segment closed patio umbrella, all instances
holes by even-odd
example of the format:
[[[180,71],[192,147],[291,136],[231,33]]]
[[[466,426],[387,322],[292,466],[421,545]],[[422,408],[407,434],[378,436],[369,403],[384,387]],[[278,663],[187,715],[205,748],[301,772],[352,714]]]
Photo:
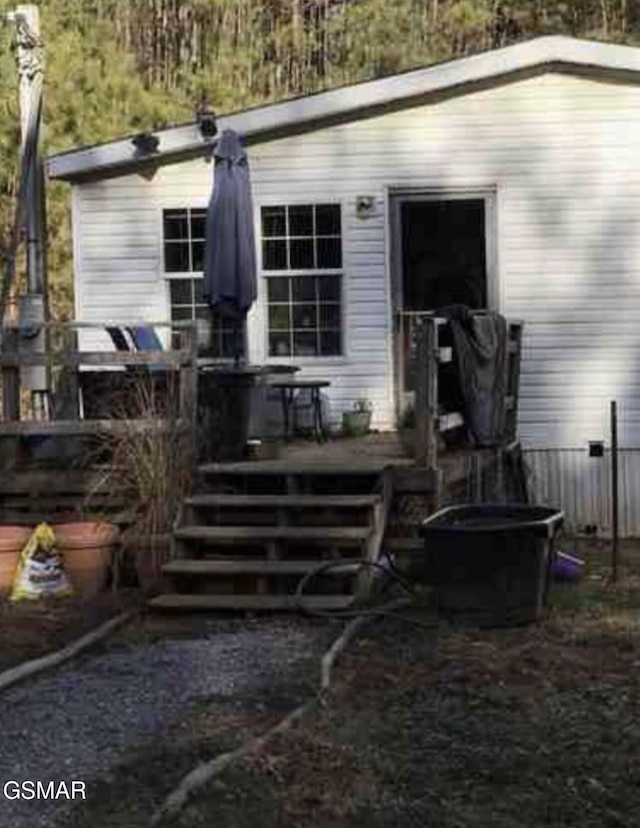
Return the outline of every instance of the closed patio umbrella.
[[[240,359],[243,324],[246,315],[256,297],[256,267],[252,201],[247,154],[237,134],[231,130],[223,130],[214,153],[215,162],[214,185],[207,212],[203,292],[205,300],[216,311],[233,322],[235,333],[235,356],[236,362]]]

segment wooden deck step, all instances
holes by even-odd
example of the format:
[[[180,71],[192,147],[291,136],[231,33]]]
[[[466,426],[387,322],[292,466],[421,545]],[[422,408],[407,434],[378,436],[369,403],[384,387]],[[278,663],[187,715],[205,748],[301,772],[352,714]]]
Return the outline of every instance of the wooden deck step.
[[[237,575],[248,574],[282,576],[293,575],[303,575],[329,562],[325,560],[267,560],[261,559],[249,560],[245,559],[225,560],[197,559],[177,559],[164,564],[162,568],[163,573],[171,575]],[[329,574],[338,575],[351,574],[357,572],[358,564],[348,563],[340,564],[337,559]]]
[[[184,499],[186,505],[197,507],[252,507],[269,508],[288,507],[311,508],[361,508],[370,507],[381,501],[379,495],[250,495],[228,494],[202,494]]]
[[[332,527],[302,526],[291,527],[285,526],[198,526],[183,526],[174,531],[174,537],[179,540],[197,540],[209,543],[223,542],[230,544],[242,544],[248,541],[267,541],[272,540],[293,541],[361,543],[368,538],[371,531],[369,527],[347,526]]]
[[[300,608],[294,595],[250,595],[173,594],[169,593],[152,598],[148,603],[149,608],[167,610],[200,610],[209,611],[216,610],[257,611],[295,610]],[[341,610],[349,608],[353,603],[353,596],[321,595],[310,595],[305,597],[303,606],[310,609],[327,610]]]
[[[276,460],[252,461],[229,463],[210,463],[199,466],[198,472],[203,475],[259,475],[304,476],[341,475],[349,476],[366,475],[379,475],[389,466],[408,466],[413,465],[413,461],[403,458],[389,460],[383,459],[355,458],[351,457],[346,460],[308,461]]]

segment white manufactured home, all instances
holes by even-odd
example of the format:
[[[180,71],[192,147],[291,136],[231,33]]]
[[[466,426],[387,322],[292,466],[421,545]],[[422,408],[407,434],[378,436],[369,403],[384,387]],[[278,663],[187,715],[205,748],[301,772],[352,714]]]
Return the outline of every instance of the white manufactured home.
[[[640,535],[640,49],[558,37],[546,37],[472,57],[218,118],[217,129],[232,128],[246,138],[251,169],[259,275],[258,299],[247,321],[247,357],[255,363],[294,362],[306,377],[328,379],[332,418],[364,396],[373,402],[375,428],[394,429],[404,390],[397,341],[402,311],[433,309],[454,301],[492,309],[525,322],[520,403],[520,433],[538,499],[561,504],[577,528],[592,523],[608,531],[608,460],[588,458],[588,440],[608,440],[609,401],[618,401],[621,431],[622,531]],[[157,131],[158,150],[146,155],[127,138],[49,158],[48,176],[72,183],[76,318],[87,321],[191,318],[203,313],[201,291],[204,214],[212,187],[211,140],[196,123]],[[229,353],[228,333],[221,324],[216,332],[216,356]]]

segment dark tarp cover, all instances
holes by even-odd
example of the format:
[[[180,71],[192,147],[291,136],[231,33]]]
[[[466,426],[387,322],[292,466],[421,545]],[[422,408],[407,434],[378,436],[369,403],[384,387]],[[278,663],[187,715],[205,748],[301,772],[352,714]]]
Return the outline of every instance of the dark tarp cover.
[[[472,313],[468,307],[461,305],[452,305],[437,311],[437,315],[449,320],[453,336],[456,365],[463,404],[465,421],[471,437],[477,445],[495,445],[503,440],[506,426],[505,398],[506,394],[507,324],[505,317],[493,312]]]

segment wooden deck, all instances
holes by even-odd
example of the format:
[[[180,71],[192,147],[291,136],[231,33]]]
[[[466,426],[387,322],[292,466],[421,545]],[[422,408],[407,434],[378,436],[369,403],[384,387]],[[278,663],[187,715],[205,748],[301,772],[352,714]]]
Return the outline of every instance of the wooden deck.
[[[372,434],[364,437],[354,438],[332,438],[320,444],[314,441],[298,440],[288,443],[279,441],[271,446],[277,453],[277,459],[253,459],[232,463],[212,463],[202,467],[212,472],[217,471],[258,474],[276,474],[301,473],[306,469],[308,474],[339,472],[343,474],[379,473],[387,467],[411,467],[415,464],[412,459],[406,457],[397,434]]]
[[[265,442],[255,456],[236,462],[213,462],[198,466],[191,495],[182,501],[170,537],[170,560],[164,567],[167,592],[151,603],[161,609],[297,609],[296,587],[302,575],[314,572],[308,599],[318,608],[336,608],[367,597],[371,588],[373,568],[352,566],[354,559],[375,564],[382,552],[403,555],[421,554],[418,523],[446,502],[488,499],[501,490],[503,462],[515,437],[521,325],[510,325],[508,380],[504,401],[508,419],[502,446],[481,450],[465,443],[464,420],[460,412],[446,409],[446,394],[439,398],[439,374],[451,361],[451,349],[441,347],[442,321],[428,314],[416,322],[416,378],[413,433],[382,432],[356,438],[333,437],[321,444],[308,440]],[[18,366],[52,361],[63,364],[78,381],[77,365],[130,365],[135,379],[147,364],[162,361],[176,378],[178,390],[174,422],[162,410],[134,420],[93,413],[94,419],[80,419],[78,410],[69,420],[21,421],[17,395],[4,398],[0,435],[6,447],[38,446],[38,439],[75,440],[87,441],[102,433],[148,434],[171,422],[177,433],[188,433],[186,457],[197,457],[198,372],[194,330],[188,330],[182,349],[167,352],[114,354],[70,350],[44,355],[18,350],[0,352],[0,369],[6,389],[17,391]],[[124,525],[134,520],[125,502],[112,496],[104,469],[36,468],[32,457],[27,468],[20,468],[20,452],[15,453],[0,480],[0,517],[11,522],[34,522],[71,512],[90,513],[97,509],[119,518]]]
[[[310,441],[298,441],[283,445],[281,449],[281,463],[304,463],[335,464],[348,467],[351,463],[366,465],[409,467],[414,464],[414,459],[407,457],[397,432],[381,432],[353,438],[336,437],[320,444]]]
[[[215,473],[272,477],[328,475],[335,474],[343,476],[379,475],[386,469],[391,470],[395,492],[433,493],[437,487],[447,488],[474,475],[479,476],[484,468],[496,461],[496,450],[465,446],[440,450],[437,468],[426,468],[418,464],[415,458],[408,456],[398,432],[382,432],[354,438],[337,437],[320,444],[314,441],[302,440],[277,444],[278,459],[255,459],[232,463],[206,464],[200,470]]]

